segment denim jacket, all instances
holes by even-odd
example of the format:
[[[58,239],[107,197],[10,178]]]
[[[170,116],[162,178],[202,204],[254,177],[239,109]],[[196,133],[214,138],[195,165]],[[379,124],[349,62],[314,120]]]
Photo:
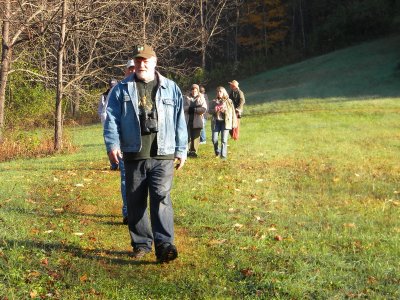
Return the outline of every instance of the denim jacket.
[[[107,108],[107,116],[105,121],[103,134],[106,146],[108,152],[112,150],[119,149],[123,152],[139,152],[141,149],[141,132],[138,111],[138,94],[133,73],[123,80],[111,91]],[[158,124],[157,143],[158,147],[157,154],[162,155],[174,154],[174,156],[179,158],[186,157],[186,150],[188,138],[183,106],[183,96],[178,86],[173,81],[168,79],[156,72],[158,79],[158,88],[155,99],[158,116]]]

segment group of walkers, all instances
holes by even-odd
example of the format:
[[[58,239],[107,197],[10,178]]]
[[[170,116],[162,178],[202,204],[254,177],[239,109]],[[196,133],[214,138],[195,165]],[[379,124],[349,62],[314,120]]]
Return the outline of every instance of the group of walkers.
[[[209,102],[204,86],[193,84],[189,93],[185,98],[184,105],[185,118],[187,126],[188,136],[188,157],[198,157],[198,153],[199,145],[206,143],[206,120],[211,115],[211,121],[212,141],[216,157],[223,159],[227,159],[227,146],[229,133],[235,140],[239,138],[239,126],[245,100],[244,94],[239,88],[239,83],[235,80],[229,82],[231,90],[229,95],[225,88],[221,86],[217,87],[216,92],[216,98]],[[219,145],[219,136],[222,142]]]
[[[205,129],[207,116],[211,116],[212,140],[216,156],[226,159],[229,130],[233,138],[238,137],[239,121],[243,110],[244,96],[238,87],[238,82],[234,80],[230,82],[231,90],[230,96],[223,87],[217,87],[217,97],[209,102],[204,88],[194,83],[190,92],[185,98],[176,83],[156,71],[157,55],[150,45],[140,45],[134,48],[132,60],[128,60],[125,71],[125,78],[119,82],[111,79],[109,88],[101,97],[98,112],[103,124],[103,134],[111,169],[119,169],[121,173],[121,192],[123,203],[123,223],[128,225],[130,239],[133,251],[131,256],[136,259],[142,258],[152,251],[153,245],[157,261],[161,263],[172,261],[178,257],[178,252],[174,242],[174,227],[172,201],[170,195],[174,171],[182,169],[187,157],[197,157],[199,144],[207,142]],[[217,143],[221,135],[221,148]]]

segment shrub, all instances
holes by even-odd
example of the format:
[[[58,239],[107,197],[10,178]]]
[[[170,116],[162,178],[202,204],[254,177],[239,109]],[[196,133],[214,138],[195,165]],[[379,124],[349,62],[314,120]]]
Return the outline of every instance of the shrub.
[[[33,158],[47,156],[55,153],[54,146],[54,140],[53,133],[49,130],[23,131],[15,131],[9,131],[4,133],[3,141],[0,145],[0,162],[7,161],[18,158]],[[76,150],[71,141],[72,140],[70,136],[67,132],[64,132],[63,139],[63,143],[64,147],[63,152],[71,152]]]

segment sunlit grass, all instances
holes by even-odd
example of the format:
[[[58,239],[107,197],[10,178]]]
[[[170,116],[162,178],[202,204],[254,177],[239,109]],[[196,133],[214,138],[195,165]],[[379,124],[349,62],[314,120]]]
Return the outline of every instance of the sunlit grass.
[[[0,164],[2,191],[0,210],[0,296],[10,299],[38,298],[74,299],[78,298],[103,299],[240,298],[315,299],[357,297],[395,299],[399,297],[399,234],[400,130],[398,120],[400,108],[398,98],[357,102],[329,102],[325,105],[317,100],[318,110],[293,110],[293,104],[280,104],[280,112],[248,116],[242,119],[241,137],[239,141],[229,140],[228,161],[215,160],[210,139],[200,148],[200,158],[189,160],[182,171],[176,173],[173,192],[175,210],[176,240],[179,251],[179,260],[167,265],[156,265],[154,255],[137,262],[127,256],[131,250],[127,228],[121,224],[118,172],[109,171],[99,125],[71,129],[79,149],[76,153],[33,160],[21,160]],[[299,101],[299,107],[312,106],[312,100]]]

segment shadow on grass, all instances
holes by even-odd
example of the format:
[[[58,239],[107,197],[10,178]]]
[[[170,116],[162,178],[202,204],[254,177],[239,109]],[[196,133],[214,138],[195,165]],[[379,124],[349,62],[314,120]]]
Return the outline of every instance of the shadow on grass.
[[[80,212],[68,211],[60,212],[44,211],[37,208],[31,209],[24,208],[20,207],[6,207],[2,208],[3,211],[14,212],[18,213],[38,216],[43,217],[48,217],[46,218],[61,216],[59,217],[66,216],[82,216],[86,217],[103,218],[116,218],[120,217],[120,215],[110,214],[102,214],[90,213]]]
[[[11,247],[9,246],[20,247],[25,247],[25,249],[36,249],[48,251],[56,251],[70,254],[73,256],[88,259],[101,261],[106,260],[114,264],[127,265],[144,265],[159,264],[158,262],[149,260],[134,260],[133,258],[129,258],[129,255],[133,252],[127,251],[112,250],[102,249],[84,249],[80,247],[57,242],[52,242],[37,240],[18,240],[0,239],[0,247],[4,249]]]

